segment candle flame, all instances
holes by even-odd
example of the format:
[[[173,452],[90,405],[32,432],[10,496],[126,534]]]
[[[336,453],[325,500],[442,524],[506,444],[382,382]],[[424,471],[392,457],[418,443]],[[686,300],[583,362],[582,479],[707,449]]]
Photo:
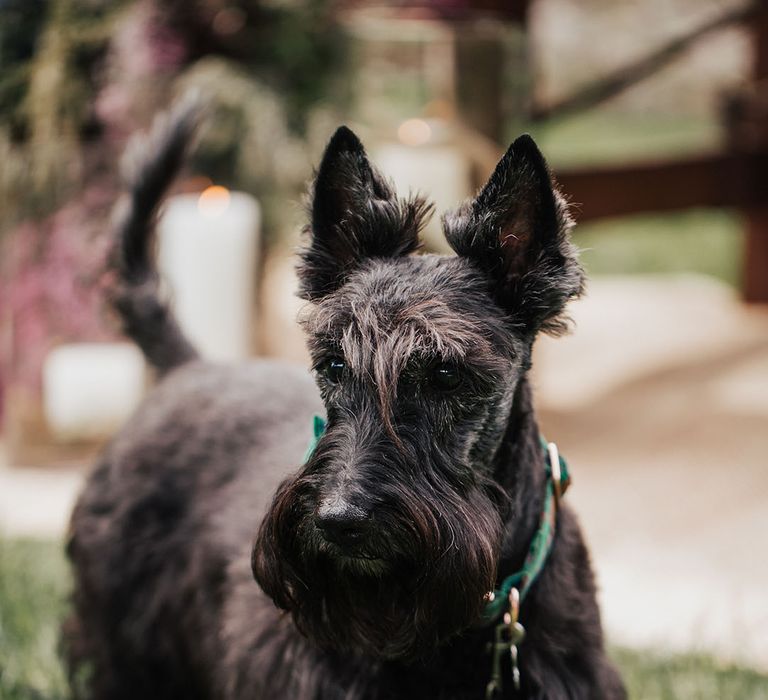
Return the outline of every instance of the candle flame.
[[[432,130],[429,124],[425,120],[415,118],[404,121],[398,128],[398,137],[401,142],[406,145],[413,146],[423,145],[430,141],[432,134]]]
[[[198,202],[198,209],[201,215],[207,218],[215,218],[221,215],[228,209],[231,197],[229,190],[222,186],[218,186],[214,185],[206,188],[200,195]]]

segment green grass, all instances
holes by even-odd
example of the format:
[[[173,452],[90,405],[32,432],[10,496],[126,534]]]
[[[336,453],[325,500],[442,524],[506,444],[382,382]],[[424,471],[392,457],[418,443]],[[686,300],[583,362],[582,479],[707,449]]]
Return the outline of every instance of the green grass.
[[[576,116],[546,124],[527,127],[556,169],[564,167],[622,163],[629,161],[661,158],[672,158],[718,148],[722,138],[722,130],[715,114],[698,116],[687,115],[635,114],[618,113],[610,110],[593,110]]]
[[[768,676],[737,666],[719,663],[710,657],[703,655],[682,655],[664,656],[648,652],[644,653],[625,649],[615,649],[613,655],[621,670],[631,698],[644,700],[768,700]]]
[[[583,250],[582,259],[590,275],[613,274],[670,273],[693,272],[712,276],[734,286],[738,286],[740,281],[744,239],[739,216],[731,212],[710,210],[694,210],[672,215],[649,215],[597,222],[576,227],[575,243]]]
[[[60,546],[55,543],[0,539],[0,700],[32,700],[38,698],[56,699],[67,697],[65,676],[58,655],[59,627],[66,610],[66,598],[70,585],[69,575]]]
[[[60,546],[54,543],[0,539],[0,700],[63,700],[68,697],[64,673],[58,654],[59,625],[66,611],[66,598],[69,587],[69,576]],[[612,654],[620,667],[632,698],[646,700],[768,700],[768,677],[749,669],[721,664],[709,657],[700,655],[665,656],[625,649],[615,649]]]

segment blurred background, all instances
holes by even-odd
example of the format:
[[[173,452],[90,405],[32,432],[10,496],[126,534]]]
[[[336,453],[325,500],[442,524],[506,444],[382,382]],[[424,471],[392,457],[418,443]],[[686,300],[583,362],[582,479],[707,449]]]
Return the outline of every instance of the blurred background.
[[[158,257],[182,324],[207,356],[226,362],[267,355],[307,361],[296,317],[294,254],[304,221],[303,192],[328,138],[338,124],[347,122],[362,138],[374,162],[404,191],[421,190],[443,211],[476,191],[514,136],[529,130],[549,159],[579,223],[575,236],[591,278],[587,297],[573,304],[574,335],[538,342],[534,377],[543,429],[568,458],[576,482],[569,494],[592,544],[608,638],[635,698],[768,698],[768,131],[768,0],[405,0],[395,3],[335,0],[0,0],[0,693],[0,698],[68,697],[57,655],[58,623],[66,607],[68,574],[61,550],[70,509],[93,456],[132,411],[153,379],[100,301],[111,210],[120,190],[119,157],[129,137],[186,90],[198,88],[213,104],[200,143],[158,226]],[[426,249],[445,252],[437,217],[425,231]]]

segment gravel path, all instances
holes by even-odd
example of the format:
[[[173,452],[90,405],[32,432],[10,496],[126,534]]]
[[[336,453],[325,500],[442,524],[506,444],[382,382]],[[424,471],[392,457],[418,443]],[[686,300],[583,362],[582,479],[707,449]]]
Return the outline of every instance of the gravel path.
[[[661,649],[700,650],[768,669],[768,414],[768,309],[745,309],[723,287],[701,279],[623,279],[593,283],[591,296],[574,309],[579,331],[573,337],[545,341],[537,359],[542,424],[550,439],[556,439],[574,473],[574,486],[568,497],[577,508],[590,541],[602,591],[603,614],[613,642]]]

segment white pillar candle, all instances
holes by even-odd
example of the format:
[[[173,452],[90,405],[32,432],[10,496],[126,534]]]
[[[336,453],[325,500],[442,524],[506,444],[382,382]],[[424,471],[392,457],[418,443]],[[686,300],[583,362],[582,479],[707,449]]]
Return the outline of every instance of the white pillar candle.
[[[54,436],[62,440],[86,440],[107,437],[124,423],[141,400],[145,382],[145,362],[137,347],[129,343],[75,343],[58,346],[49,352],[44,362],[42,374],[43,384],[43,409],[48,426]]]
[[[170,292],[175,314],[185,334],[204,357],[218,361],[238,361],[250,356],[254,315],[255,278],[260,217],[258,202],[248,194],[229,191],[221,187],[210,187],[200,195],[186,194],[169,198],[158,225],[158,264]]]
[[[451,144],[447,137],[447,127],[443,122],[412,119],[403,123],[398,130],[399,142],[382,143],[373,153],[374,161],[383,174],[393,181],[399,196],[407,196],[409,192],[420,193],[434,202],[437,211],[424,231],[424,237],[434,250],[448,250],[447,245],[441,233],[440,214],[455,207],[470,195],[470,166],[468,160],[458,147]]]

